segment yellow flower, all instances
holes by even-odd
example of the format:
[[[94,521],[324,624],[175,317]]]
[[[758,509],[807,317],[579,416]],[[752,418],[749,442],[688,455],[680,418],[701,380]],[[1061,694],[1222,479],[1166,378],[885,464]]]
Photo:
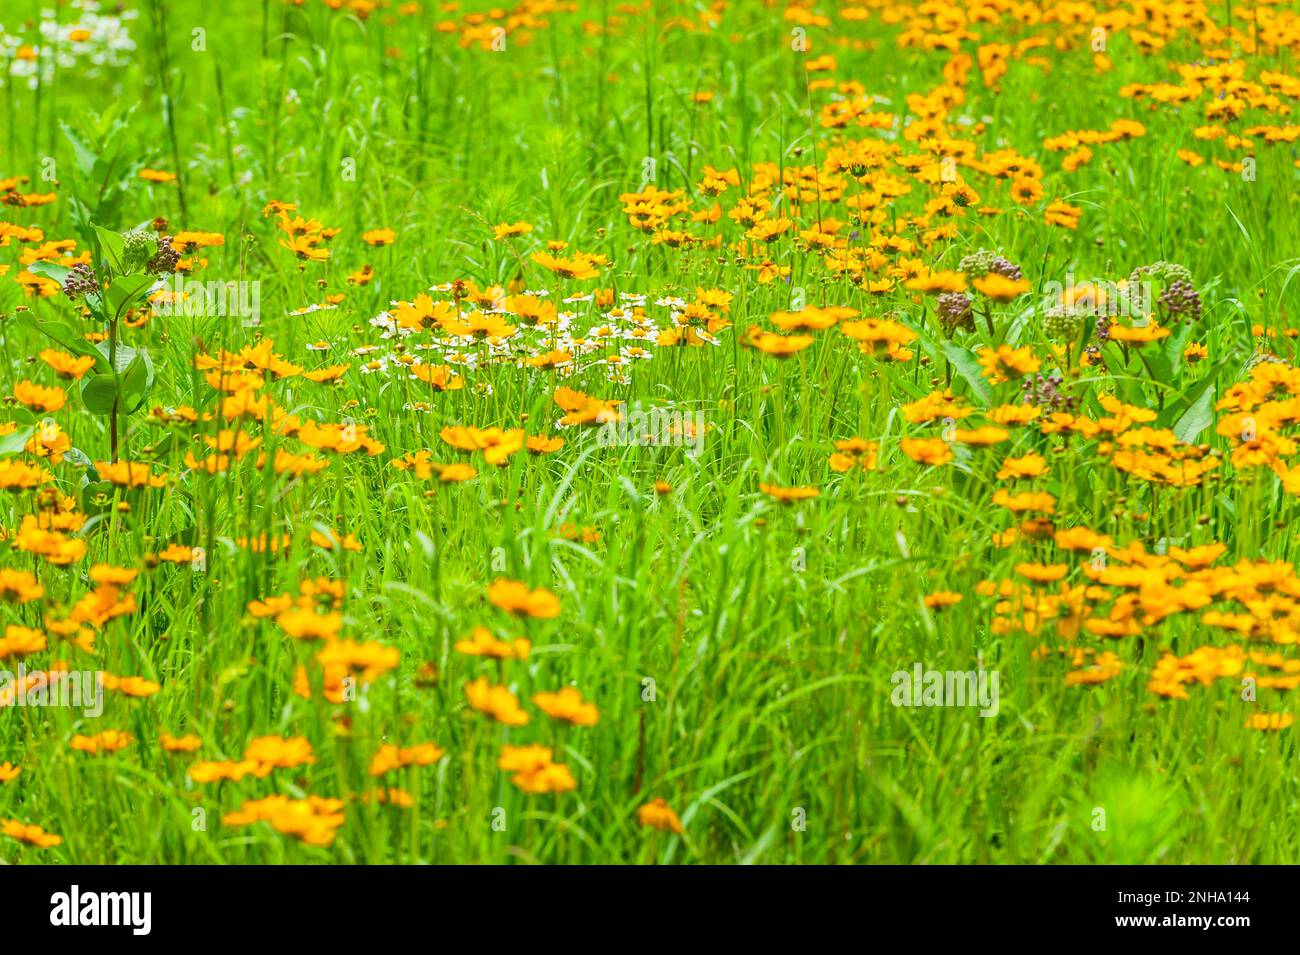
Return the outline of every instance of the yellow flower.
[[[251,740],[244,753],[244,761],[254,763],[253,774],[264,778],[275,768],[295,768],[299,766],[314,764],[316,761],[311,744],[305,737],[291,737],[265,736]]]
[[[1028,346],[1016,349],[1008,345],[1002,345],[995,348],[983,348],[976,357],[983,370],[983,375],[995,384],[1039,371],[1041,361],[1033,355],[1032,349]]]
[[[821,492],[818,488],[809,486],[799,486],[787,487],[769,484],[760,482],[758,486],[761,492],[782,503],[787,503],[819,497]]]
[[[526,638],[518,638],[512,641],[499,639],[486,627],[479,626],[474,628],[469,637],[458,641],[453,648],[458,652],[473,656],[484,656],[499,659],[527,659],[531,648],[531,642]]]
[[[596,724],[599,718],[599,712],[595,704],[583,701],[581,694],[576,688],[565,687],[554,693],[545,692],[537,693],[532,698],[534,704],[551,718],[567,722],[576,726],[591,726]]]
[[[40,826],[32,824],[25,824],[17,820],[0,820],[0,830],[3,834],[20,842],[39,848],[51,848],[60,845],[63,841],[60,836],[47,833]]]
[[[383,744],[372,758],[368,771],[371,776],[379,777],[391,771],[413,765],[426,766],[434,764],[445,755],[445,751],[432,743],[425,743],[410,747],[401,747],[391,744]]]
[[[952,592],[941,591],[927,595],[924,599],[925,606],[930,609],[942,609],[954,605],[963,599],[963,594]]]
[[[223,824],[234,827],[246,826],[261,821],[267,822],[279,832],[294,836],[309,845],[327,847],[332,844],[337,831],[345,821],[342,801],[314,796],[301,800],[294,800],[279,794],[259,800],[246,800],[236,812],[222,816]]]
[[[519,747],[506,745],[502,750],[497,766],[504,771],[513,772],[512,783],[526,793],[535,794],[570,791],[576,788],[576,783],[566,765],[552,762],[552,750],[548,747],[533,745]]]
[[[72,749],[92,755],[103,753],[115,752],[124,748],[134,741],[132,735],[123,731],[110,729],[90,736],[77,734],[70,743]]]
[[[1010,479],[1015,480],[1039,477],[1046,473],[1049,469],[1047,462],[1042,456],[1033,452],[1020,457],[1008,457],[1004,459],[1001,467],[996,476],[1001,480]]]
[[[999,273],[991,272],[984,276],[974,279],[972,284],[976,291],[990,299],[1000,302],[1008,302],[1030,290],[1030,283],[1023,279],[1017,280],[1009,278]]]
[[[1294,724],[1295,716],[1290,713],[1253,713],[1244,725],[1248,728],[1263,731],[1275,731],[1287,728]]]
[[[498,577],[490,586],[487,595],[489,601],[498,608],[517,615],[540,619],[550,619],[560,616],[561,606],[558,596],[542,587],[530,591],[525,583]]]
[[[45,387],[24,379],[14,386],[14,397],[18,402],[35,411],[50,413],[61,409],[66,402],[66,392],[60,387]]]
[[[361,237],[363,242],[374,247],[386,246],[394,243],[396,238],[396,233],[390,229],[376,229],[364,232]]]
[[[517,726],[526,725],[529,721],[529,716],[519,705],[517,698],[505,686],[491,685],[486,677],[481,677],[465,686],[465,694],[471,706],[476,710],[506,725]]]
[[[939,438],[905,438],[900,441],[900,448],[905,455],[915,462],[932,466],[939,466],[954,460],[954,455],[948,443]]]
[[[656,797],[637,809],[637,819],[640,825],[662,831],[670,831],[679,835],[683,834],[683,829],[677,813],[660,797]]]

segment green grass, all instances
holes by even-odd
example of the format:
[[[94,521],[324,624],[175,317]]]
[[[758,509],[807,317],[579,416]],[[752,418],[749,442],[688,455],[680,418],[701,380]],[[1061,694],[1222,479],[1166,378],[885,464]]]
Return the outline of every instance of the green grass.
[[[120,454],[170,478],[156,491],[115,489],[83,465],[111,457],[109,416],[84,409],[75,384],[56,420],[80,452],[52,468],[56,489],[77,498],[87,555],[68,569],[49,565],[11,542],[36,495],[9,493],[0,503],[0,566],[37,573],[46,597],[0,607],[0,624],[38,627],[89,591],[93,564],[144,568],[129,589],[139,608],[99,627],[94,657],[59,642],[22,660],[30,670],[57,661],[161,683],[148,699],[109,693],[101,719],[60,707],[0,710],[0,758],[23,769],[0,787],[0,818],[38,824],[64,841],[45,850],[0,838],[0,861],[42,863],[1283,863],[1300,855],[1295,732],[1245,729],[1252,712],[1294,713],[1293,694],[1266,688],[1250,703],[1232,676],[1166,700],[1147,688],[1162,655],[1244,642],[1184,611],[1122,639],[997,630],[995,602],[975,589],[1028,561],[1068,563],[1077,587],[1087,560],[1032,540],[997,548],[991,538],[1019,522],[991,502],[1002,457],[1040,451],[1052,471],[1025,487],[1053,494],[1057,528],[1083,526],[1150,550],[1224,542],[1218,563],[1295,560],[1295,503],[1269,469],[1223,466],[1200,488],[1161,487],[1112,468],[1093,441],[1015,429],[1010,442],[932,469],[908,460],[898,442],[942,429],[907,422],[900,408],[946,385],[975,405],[1019,402],[1019,385],[985,383],[969,355],[964,373],[935,319],[933,298],[902,289],[872,297],[786,236],[756,259],[732,249],[745,230],[726,216],[746,187],[724,193],[719,225],[671,225],[722,240],[722,248],[669,249],[629,225],[619,197],[652,183],[697,200],[704,164],[741,174],[819,164],[845,134],[816,122],[829,93],[805,90],[804,61],[833,53],[836,82],[860,81],[882,111],[916,118],[907,101],[942,84],[947,52],[897,44],[900,27],[871,17],[807,27],[813,49],[796,53],[781,5],[731,3],[712,31],[673,27],[705,5],[583,3],[507,33],[504,51],[466,47],[436,26],[463,13],[376,11],[364,19],[322,4],[127,0],[136,49],[125,66],[90,75],[84,62],[0,90],[0,176],[30,176],[21,192],[57,192],[57,201],[0,215],[92,252],[77,227],[77,201],[113,232],[162,216],[168,228],[223,233],[196,279],[260,282],[261,326],[230,316],[157,316],[120,340],[151,353],[155,378],[139,412],[120,415]],[[1048,281],[1118,279],[1158,259],[1185,264],[1202,295],[1202,318],[1143,351],[1108,345],[1105,368],[1063,368],[1083,413],[1100,419],[1102,393],[1161,412],[1153,427],[1175,427],[1203,393],[1221,399],[1265,349],[1294,360],[1286,330],[1299,307],[1296,145],[1257,143],[1255,180],[1175,159],[1176,149],[1230,155],[1193,137],[1209,95],[1179,109],[1116,95],[1128,83],[1179,82],[1173,67],[1207,56],[1185,30],[1152,56],[1112,30],[1109,73],[1094,71],[1087,25],[1027,25],[973,24],[985,43],[1067,35],[1071,49],[1029,49],[990,90],[974,65],[949,129],[984,152],[1010,147],[1044,166],[1042,201],[1020,208],[983,173],[962,171],[998,216],[959,218],[959,236],[915,253],[937,271],[984,247],[1019,263],[1034,290],[953,339],[964,350],[1009,342],[1053,365],[1039,291]],[[645,294],[661,327],[659,299],[716,287],[735,295],[717,347],[660,348],[621,386],[587,364],[571,378],[502,363],[465,372],[466,388],[435,394],[394,367],[366,375],[352,349],[387,342],[369,320],[437,283],[509,284],[519,276],[554,300],[600,287]],[[336,386],[291,377],[263,387],[283,411],[320,422],[363,422],[385,452],[334,456],[318,477],[269,478],[250,455],[215,477],[185,466],[218,425],[168,426],[149,419],[154,406],[220,410],[193,358],[261,341],[305,368],[351,364]],[[319,651],[246,608],[318,576],[347,581],[342,636],[400,649],[401,664],[342,705],[293,695],[294,670]],[[740,346],[746,330],[800,297],[902,322],[919,333],[910,362],[865,357],[835,328],[786,361]],[[555,429],[560,385],[598,396],[703,412],[709,424],[698,459],[679,447],[600,447],[589,429]],[[24,297],[17,239],[0,251],[4,394],[25,378],[50,386],[39,322],[97,330],[66,297]],[[920,662],[928,669],[999,672],[1000,711],[893,706],[890,675]],[[221,817],[270,794],[344,799],[344,822],[328,848]],[[438,432],[456,424],[562,434],[564,449],[494,467],[450,451]],[[234,782],[197,784],[186,773],[196,760],[238,760],[252,738],[306,736],[316,762]],[[571,793],[526,795],[496,765],[505,743],[549,745],[577,782]],[[413,796],[411,809],[355,800],[377,784],[365,770],[382,742],[445,748],[440,761],[384,778]],[[339,232],[327,262],[298,265],[262,206],[278,199]],[[1105,129],[1118,118],[1142,122],[1145,136],[1093,147],[1093,161],[1070,173],[1042,140],[1074,129]],[[558,619],[512,620],[484,597],[499,576],[550,589],[562,602]],[[512,687],[532,721],[508,728],[469,708],[462,687],[482,674]],[[1114,651],[1127,666],[1097,686],[1068,686],[1066,656],[1032,657],[1039,644]],[[610,259],[597,280],[561,281],[527,258],[548,239]],[[533,641],[528,660],[498,664],[453,651],[477,625]],[[542,715],[530,697],[570,684],[600,708],[595,727],[565,726]],[[471,460],[479,476],[449,485],[393,469],[391,459],[427,447],[436,461]],[[834,442],[857,435],[880,443],[880,469],[837,474],[826,466]],[[1290,47],[1245,55],[1246,77],[1295,72],[1295,22]],[[680,815],[682,835],[637,825],[637,809],[659,796]],[[90,757],[69,742],[111,728],[134,735],[120,752]],[[65,123],[113,165],[103,181],[80,168]],[[1058,198],[1084,209],[1077,231],[1044,225],[1042,207]],[[875,232],[919,211],[930,193],[914,180]],[[171,544],[206,548],[204,566],[144,563]],[[758,484],[818,486],[818,499],[782,505]],[[361,552],[323,551],[309,535],[331,529],[356,536]],[[10,0],[0,22],[11,33],[49,4]],[[792,270],[789,280],[760,285],[750,265],[767,256]],[[198,755],[162,752],[159,732],[201,737]],[[493,241],[491,225],[523,219],[536,229],[510,242]],[[275,554],[236,545],[260,533],[289,536]],[[808,202],[778,209],[807,230],[820,215]],[[922,598],[942,590],[964,595],[948,610],[928,610]],[[139,167],[179,172],[181,185],[142,182]],[[305,447],[252,422],[266,449]],[[577,329],[602,324],[593,303],[575,303]],[[1258,108],[1227,127],[1288,123]],[[1192,439],[1231,452],[1208,418]],[[362,232],[394,229],[394,246],[369,248]],[[5,417],[26,428],[40,419],[11,400]],[[1197,366],[1180,355],[1195,340],[1210,352]],[[376,278],[360,288],[345,279],[366,263]],[[338,293],[339,308],[289,314]]]

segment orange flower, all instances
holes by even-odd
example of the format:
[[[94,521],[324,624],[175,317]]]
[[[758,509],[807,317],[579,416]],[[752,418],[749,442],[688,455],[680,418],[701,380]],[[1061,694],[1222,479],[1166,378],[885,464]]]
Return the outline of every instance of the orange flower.
[[[474,709],[491,717],[499,722],[512,726],[526,725],[529,721],[529,716],[519,705],[517,698],[507,687],[499,685],[491,685],[486,677],[481,677],[464,687],[467,699]]]
[[[640,825],[662,831],[670,831],[679,835],[683,834],[683,829],[677,813],[660,797],[656,797],[637,809],[637,819]]]
[[[566,687],[554,693],[543,692],[535,694],[532,698],[534,704],[551,718],[563,721],[578,726],[594,726],[599,718],[599,712],[595,704],[583,701],[581,694],[576,688]]]
[[[560,616],[561,604],[557,595],[543,588],[529,590],[525,583],[498,577],[489,587],[487,596],[491,603],[502,610],[522,616],[540,619],[550,619]]]

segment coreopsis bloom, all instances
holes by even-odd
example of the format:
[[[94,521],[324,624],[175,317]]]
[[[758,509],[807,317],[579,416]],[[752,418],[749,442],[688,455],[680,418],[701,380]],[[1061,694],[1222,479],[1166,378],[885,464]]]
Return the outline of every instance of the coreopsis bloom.
[[[439,480],[443,483],[458,483],[470,480],[477,476],[478,472],[473,466],[462,463],[455,463],[448,465],[433,465],[437,471]]]
[[[376,787],[375,789],[362,793],[357,797],[364,805],[374,803],[395,806],[399,808],[412,808],[415,804],[414,798],[406,791],[396,787]]]
[[[819,307],[809,306],[797,311],[777,311],[770,316],[770,321],[783,331],[817,331],[829,328],[858,314],[856,309],[845,307]]]
[[[158,561],[180,565],[189,564],[193,565],[198,552],[195,548],[179,544],[173,544],[158,552],[155,556]]]
[[[342,629],[343,621],[342,614],[335,612],[319,612],[311,606],[295,606],[281,612],[276,618],[277,625],[289,636],[299,640],[331,640],[337,637]]]
[[[977,360],[983,371],[983,375],[996,384],[1039,371],[1041,361],[1034,355],[1031,347],[1013,348],[1008,345],[1002,345],[995,348],[984,348],[977,354]]]
[[[299,235],[291,238],[278,240],[280,245],[291,252],[300,260],[317,262],[326,260],[332,255],[328,248],[319,247],[319,237],[312,235]]]
[[[251,760],[241,760],[237,761],[197,761],[189,767],[187,774],[192,781],[201,784],[224,781],[238,782],[247,776],[255,774],[259,768],[259,764]]]
[[[834,472],[841,473],[860,468],[865,471],[876,471],[879,447],[877,442],[856,437],[843,440],[837,440],[834,444],[836,451],[829,456],[828,461],[829,466]]]
[[[907,281],[904,286],[913,291],[951,293],[964,291],[967,286],[966,276],[962,272],[944,271],[937,272],[926,272]]]
[[[975,446],[987,446],[1000,443],[1008,439],[1011,435],[1006,429],[995,426],[985,426],[974,429],[955,429],[952,433],[952,440],[964,444]]]
[[[49,848],[56,847],[64,842],[61,837],[47,832],[39,825],[23,823],[17,819],[0,820],[0,833],[28,845],[39,848]]]
[[[8,569],[0,569],[0,600],[12,603],[24,604],[40,598],[45,592],[44,588],[37,580],[34,574],[27,571]]]
[[[384,445],[370,437],[367,426],[363,424],[319,424],[313,421],[305,421],[294,435],[301,441],[319,450],[329,451],[338,454],[349,454],[361,451],[372,457],[382,453],[385,449]]]
[[[530,454],[541,455],[552,453],[562,448],[565,443],[564,439],[556,436],[542,435],[535,435],[527,437],[525,445]]]
[[[1083,211],[1081,207],[1072,205],[1060,200],[1056,200],[1048,205],[1044,211],[1044,221],[1049,225],[1056,225],[1073,231],[1077,229]]]
[[[328,642],[316,655],[316,660],[329,673],[358,673],[362,682],[368,683],[395,669],[400,663],[401,653],[398,648],[387,646],[377,641],[360,642],[348,639],[337,639]]]
[[[0,660],[24,657],[44,650],[47,646],[47,639],[45,634],[37,629],[29,628],[14,624],[10,624],[5,627],[4,636],[0,638]]]
[[[1017,494],[1013,494],[1004,489],[1000,489],[993,495],[993,504],[1004,507],[1015,513],[1030,511],[1038,512],[1044,514],[1052,514],[1055,510],[1055,498],[1047,492],[1025,492]]]
[[[552,399],[566,414],[560,421],[561,426],[566,427],[577,425],[595,426],[620,420],[620,413],[617,402],[593,397],[564,386],[556,388]]]
[[[549,717],[578,726],[594,726],[599,718],[599,712],[595,704],[583,700],[580,691],[571,687],[565,687],[554,693],[545,692],[537,693],[532,698],[533,703]]]
[[[917,333],[906,326],[894,321],[868,318],[861,320],[843,322],[839,327],[844,334],[860,342],[864,351],[875,354],[882,354],[910,343],[917,338]]]
[[[1252,713],[1244,725],[1246,728],[1263,731],[1276,731],[1290,727],[1296,721],[1293,713]]]
[[[45,349],[39,353],[39,358],[61,378],[68,380],[79,380],[95,365],[95,358],[85,355],[75,356],[53,349]]]
[[[464,378],[454,373],[450,367],[446,365],[414,364],[409,369],[414,378],[423,382],[428,385],[434,390],[439,392],[461,390],[464,386]]]
[[[517,726],[526,725],[529,721],[529,716],[519,705],[517,698],[506,686],[491,685],[486,677],[481,677],[465,686],[465,694],[471,706],[476,710],[506,725]]]
[[[133,742],[133,736],[125,731],[110,729],[91,735],[77,734],[70,743],[72,749],[92,755],[115,752],[124,748]]]
[[[811,335],[791,335],[785,336],[761,330],[758,326],[750,326],[741,341],[743,346],[754,349],[776,358],[786,358],[798,353],[809,347],[815,341]]]
[[[183,752],[188,753],[197,751],[202,745],[202,740],[197,736],[191,735],[176,737],[166,732],[161,732],[159,736],[159,744],[165,752]]]
[[[136,676],[119,676],[109,673],[103,673],[103,683],[105,690],[119,692],[126,696],[136,698],[144,698],[157,694],[161,689],[161,684]]]
[[[1021,480],[1039,477],[1045,474],[1050,469],[1045,459],[1034,451],[1019,457],[1008,457],[1004,459],[996,477],[1001,480]]]
[[[23,519],[18,535],[13,539],[13,545],[16,549],[38,555],[51,564],[58,566],[67,566],[84,558],[87,548],[86,540],[71,537],[61,531],[47,530],[41,527],[38,518],[32,515],[26,515]],[[4,464],[0,462],[0,486],[3,486]]]
[[[281,833],[293,836],[310,845],[325,847],[332,845],[338,829],[345,823],[342,800],[324,798],[313,795],[301,800],[295,800],[285,796],[275,795],[263,799],[245,801],[239,809],[222,817],[223,824],[234,827],[248,826],[258,822],[266,822]]]
[[[760,482],[758,488],[760,492],[783,504],[788,504],[798,501],[811,499],[819,497],[821,492],[818,488],[810,486],[794,486],[788,487]]]
[[[33,489],[54,479],[52,473],[44,467],[13,459],[0,460],[0,488],[9,491],[23,491]]]
[[[529,589],[525,583],[504,578],[497,578],[489,587],[487,595],[489,601],[495,606],[503,610],[517,615],[539,619],[552,619],[560,615],[561,607],[559,597],[545,588]]]
[[[502,750],[497,766],[504,771],[515,773],[511,781],[516,787],[529,794],[539,794],[565,792],[576,788],[576,782],[566,765],[552,762],[552,749],[540,745],[518,746],[505,745]]]
[[[396,239],[396,234],[393,230],[381,228],[364,232],[361,237],[363,242],[373,247],[378,247],[390,245],[394,243]]]
[[[1169,337],[1172,333],[1170,329],[1159,325],[1153,320],[1143,325],[1131,326],[1126,326],[1115,323],[1110,324],[1108,331],[1108,337],[1112,340],[1132,344],[1144,344]]]
[[[1048,583],[1060,580],[1068,573],[1069,569],[1068,565],[1062,564],[1053,564],[1049,565],[1025,562],[1016,565],[1015,572],[1036,583]]]
[[[933,466],[939,466],[954,460],[954,455],[948,442],[940,438],[905,438],[900,441],[900,448],[906,456],[917,463]]]
[[[167,483],[166,475],[156,475],[152,473],[150,464],[142,462],[135,463],[123,460],[114,462],[102,461],[95,462],[95,468],[101,478],[121,487],[130,489],[139,488],[161,488]]]
[[[46,387],[27,380],[18,382],[14,387],[13,397],[20,403],[34,411],[46,413],[51,413],[59,410],[65,405],[67,396],[65,390],[56,386]]]
[[[1030,290],[1030,283],[1025,279],[1016,280],[996,272],[991,272],[973,280],[972,284],[977,292],[992,300],[1000,302],[1008,302]]]
[[[304,372],[304,377],[316,383],[331,383],[340,381],[351,366],[347,364],[341,364],[310,371]]]
[[[21,767],[17,766],[10,762],[0,762],[0,783],[9,782],[17,778],[22,772]]]
[[[1109,650],[1097,655],[1091,664],[1072,671],[1066,675],[1066,685],[1093,685],[1105,682],[1119,675],[1125,667],[1125,663]]]
[[[644,827],[652,828],[662,831],[670,831],[679,835],[683,834],[683,827],[677,814],[662,797],[655,797],[637,809],[637,819],[639,824]]]
[[[445,751],[431,742],[408,747],[401,747],[391,744],[383,744],[372,758],[368,771],[371,776],[378,777],[394,770],[411,766],[426,766],[433,765],[445,755]]]
[[[500,640],[488,628],[479,626],[474,628],[469,637],[457,641],[453,648],[458,652],[473,656],[483,656],[498,659],[527,659],[531,648],[531,641],[523,637],[512,640]]]
[[[493,227],[494,237],[498,240],[507,239],[532,232],[534,227],[529,223],[522,221],[512,223],[499,223]]]
[[[255,765],[253,774],[263,778],[276,768],[294,768],[300,766],[314,764],[316,760],[311,743],[304,737],[263,736],[253,739],[246,748],[243,759]]]
[[[599,263],[596,257],[580,254],[567,258],[556,257],[547,252],[537,252],[530,257],[534,262],[564,278],[579,280],[594,278],[600,274],[596,267]]]
[[[963,599],[963,595],[959,593],[943,591],[939,591],[931,594],[926,595],[923,601],[925,606],[930,609],[943,609],[954,605]]]

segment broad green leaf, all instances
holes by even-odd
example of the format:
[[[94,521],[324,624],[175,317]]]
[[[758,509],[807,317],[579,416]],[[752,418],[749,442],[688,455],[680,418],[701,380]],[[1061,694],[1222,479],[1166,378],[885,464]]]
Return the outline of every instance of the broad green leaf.
[[[120,316],[134,299],[138,297],[156,281],[153,276],[144,273],[136,275],[120,276],[114,279],[106,292],[108,306],[114,316]]]
[[[1203,430],[1213,424],[1215,417],[1214,409],[1215,391],[1212,380],[1207,378],[1210,383],[1191,407],[1178,419],[1173,428],[1175,434],[1183,443],[1194,444]]]
[[[950,340],[941,342],[944,353],[962,377],[966,380],[980,405],[986,407],[991,404],[992,398],[990,387],[974,354],[968,349]]]
[[[152,387],[154,379],[154,371],[148,351],[140,348],[122,376],[122,391],[127,413],[133,413],[145,402]]]
[[[71,269],[53,262],[43,260],[31,263],[27,270],[33,274],[54,280],[62,286],[70,273]]]
[[[117,382],[113,374],[98,374],[93,376],[89,376],[83,381],[81,395],[85,407],[94,414],[109,416],[119,395]]]
[[[106,260],[115,273],[123,272],[124,246],[123,237],[118,233],[92,223],[102,252]]]
[[[39,332],[60,346],[66,351],[76,355],[88,355],[96,360],[96,368],[106,372],[109,368],[106,356],[82,336],[64,323],[56,321],[38,321],[29,313],[22,313],[25,325]]]
[[[34,433],[34,426],[23,427],[4,435],[0,435],[0,455],[7,455],[21,452]]]
[[[65,122],[60,122],[60,128],[64,136],[73,147],[74,157],[77,167],[83,177],[90,177],[98,157],[94,151],[77,132]]]

